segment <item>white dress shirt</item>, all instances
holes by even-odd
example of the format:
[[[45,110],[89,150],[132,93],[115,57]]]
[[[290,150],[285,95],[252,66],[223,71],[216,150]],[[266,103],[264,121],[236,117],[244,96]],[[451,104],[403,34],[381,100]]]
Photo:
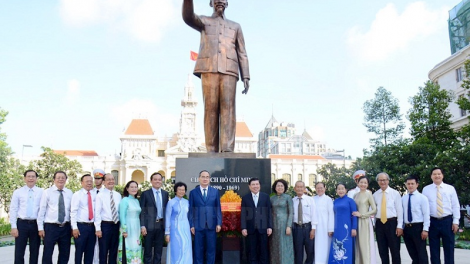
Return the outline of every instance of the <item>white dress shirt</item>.
[[[95,217],[94,222],[96,231],[101,231],[101,221],[113,221],[111,209],[110,194],[111,190],[104,188],[96,195],[95,202]],[[113,201],[114,199],[117,215],[118,220],[119,218],[119,204],[121,200],[121,195],[117,192],[113,190]]]
[[[317,223],[316,209],[315,202],[313,198],[304,194],[301,198],[302,208],[303,215],[302,216],[303,224],[311,223],[312,229],[316,229]],[[293,219],[294,223],[298,223],[298,213],[299,197],[295,196],[293,199],[294,214],[294,218]]]
[[[386,199],[386,206],[387,208],[386,213],[386,217],[389,218],[397,217],[397,228],[403,228],[403,215],[402,198],[399,192],[393,189],[388,186],[385,191]],[[380,220],[381,212],[382,199],[383,193],[382,189],[380,189],[374,193],[373,196],[376,203],[377,211],[375,219]]]
[[[208,185],[206,188],[204,188],[200,186],[199,185],[201,193],[204,198],[204,189],[206,189],[206,197],[208,195],[209,187]]]
[[[41,197],[40,207],[37,220],[38,227],[38,231],[44,230],[44,223],[53,223],[62,224],[58,222],[59,206],[59,199],[60,193],[55,185],[43,191],[42,198]],[[64,187],[62,192],[64,199],[65,213],[64,222],[70,222],[70,213],[71,199],[73,195],[72,191]]]
[[[79,222],[85,222],[90,223],[94,222],[94,218],[90,220],[89,218],[88,203],[88,191],[82,188],[82,189],[73,194],[71,202],[71,210],[70,214],[72,229],[78,229],[77,224]],[[91,200],[92,198],[92,203],[93,217],[94,215],[96,193],[94,190],[90,190]]]
[[[430,224],[429,203],[427,197],[415,190],[412,194],[411,199],[411,203],[412,223],[423,223],[423,230],[428,232]],[[404,223],[409,224],[408,217],[408,208],[409,194],[405,194],[402,198],[403,209],[404,215]]]
[[[10,205],[10,220],[11,228],[17,228],[17,218],[32,220],[38,219],[37,218],[39,210],[41,197],[42,197],[43,189],[36,186],[30,188],[26,185],[14,191]],[[27,208],[29,196],[29,192],[31,189],[33,192],[33,217],[27,217]]]
[[[104,185],[102,185],[101,188],[97,189],[99,188],[94,187],[93,190],[95,193],[96,194],[97,194],[103,190],[105,189]]]
[[[159,197],[160,205],[163,211],[163,207],[162,192],[162,188],[159,188],[158,190],[153,187],[152,188],[152,189],[154,196],[155,203],[157,203],[157,194]],[[160,219],[158,214],[160,214],[161,218],[163,218],[163,212],[160,212],[159,213],[157,209],[157,218],[159,218]],[[158,208],[158,206],[156,207]]]
[[[440,192],[442,197],[443,207],[443,215],[440,217],[444,217],[452,215],[453,219],[453,224],[459,224],[460,214],[460,206],[456,192],[455,188],[451,185],[443,183],[440,184]],[[433,184],[428,185],[423,188],[423,194],[428,198],[429,202],[430,213],[431,217],[438,218],[437,211],[437,185],[433,183]]]

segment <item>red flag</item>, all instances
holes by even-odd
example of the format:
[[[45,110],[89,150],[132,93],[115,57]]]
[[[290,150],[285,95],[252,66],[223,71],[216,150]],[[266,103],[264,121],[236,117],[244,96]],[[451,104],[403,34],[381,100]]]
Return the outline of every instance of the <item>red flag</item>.
[[[196,61],[198,57],[198,53],[191,51],[190,52],[190,59],[194,61]]]

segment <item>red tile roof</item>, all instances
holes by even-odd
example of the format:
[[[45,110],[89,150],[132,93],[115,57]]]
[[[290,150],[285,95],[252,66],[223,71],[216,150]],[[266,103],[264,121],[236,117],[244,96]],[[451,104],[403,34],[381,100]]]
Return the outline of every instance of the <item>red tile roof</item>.
[[[154,133],[148,120],[149,119],[133,119],[130,124],[126,130],[124,134],[127,135],[154,135]]]
[[[245,122],[241,121],[242,122],[236,122],[236,137],[253,137],[253,135],[249,129]]]
[[[57,154],[61,154],[67,156],[98,156],[98,154],[93,150],[52,150]]]

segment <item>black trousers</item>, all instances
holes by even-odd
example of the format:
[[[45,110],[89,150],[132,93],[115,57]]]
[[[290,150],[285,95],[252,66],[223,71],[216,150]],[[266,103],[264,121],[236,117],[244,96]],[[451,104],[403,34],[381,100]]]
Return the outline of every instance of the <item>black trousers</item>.
[[[314,258],[314,239],[310,239],[311,225],[310,223],[302,225],[301,226],[294,223],[293,226],[293,232],[294,254],[295,264],[302,264],[304,257],[304,248],[306,253],[307,257],[304,263],[307,264],[313,264]]]
[[[38,229],[36,220],[27,220],[17,219],[18,237],[15,238],[15,259],[14,264],[25,264],[24,256],[27,244],[29,239],[29,254],[30,252],[29,263],[32,264],[37,264],[38,260],[40,244],[40,238],[38,234]]]
[[[165,228],[164,221],[161,221],[156,224],[156,228],[152,230],[147,229],[147,234],[144,238],[143,247],[144,245],[144,264],[161,264],[162,252],[163,247],[164,237]]]
[[[444,264],[454,264],[454,250],[455,238],[454,234],[452,230],[452,222],[453,220],[452,215],[439,219],[432,217],[431,216],[431,220],[429,232],[429,236],[430,254],[431,264],[440,264],[440,241],[442,237],[442,245],[444,253]]]
[[[252,264],[269,264],[269,257],[268,238],[267,233],[260,233],[258,229],[256,229],[252,234],[248,234],[246,238],[247,244],[249,263]]]
[[[99,258],[100,264],[117,264],[117,256],[119,241],[119,229],[120,225],[119,222],[116,224],[112,223],[102,222],[101,225],[102,237],[98,239],[99,247]]]
[[[396,233],[397,223],[397,218],[389,218],[384,225],[378,218],[376,224],[376,237],[378,248],[379,253],[382,263],[383,264],[389,264],[390,262],[389,253],[389,249],[391,255],[393,264],[401,264],[400,253],[400,237],[397,237]]]
[[[78,238],[74,239],[75,243],[75,263],[82,263],[82,258],[85,264],[92,264],[94,256],[94,249],[96,240],[95,229],[93,222],[89,224],[85,224],[77,223],[77,225],[80,235]]]
[[[44,223],[44,230],[45,234],[44,239],[44,247],[42,260],[42,264],[52,264],[52,258],[55,244],[57,243],[59,252],[58,259],[58,264],[67,264],[69,260],[70,255],[71,237],[71,226],[69,222],[64,225],[60,227],[58,224]]]
[[[412,260],[412,264],[428,264],[428,257],[426,249],[426,240],[421,239],[421,234],[423,230],[423,223],[413,223],[411,224],[406,224],[404,230],[404,241],[408,252]]]

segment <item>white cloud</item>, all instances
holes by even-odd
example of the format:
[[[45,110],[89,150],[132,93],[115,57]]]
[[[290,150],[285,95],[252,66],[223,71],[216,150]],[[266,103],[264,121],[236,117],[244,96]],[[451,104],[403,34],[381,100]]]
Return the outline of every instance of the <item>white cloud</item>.
[[[154,131],[156,136],[170,136],[179,130],[179,116],[177,116],[165,113],[159,109],[151,100],[143,99],[138,99],[134,98],[120,105],[114,106],[111,110],[111,115],[123,128],[127,128],[127,127],[132,119],[140,119],[138,118],[148,119]]]
[[[108,26],[114,31],[123,31],[140,40],[147,42],[158,42],[164,30],[172,21],[176,16],[178,9],[179,1],[171,0],[61,0],[59,9],[62,19],[68,24],[72,26],[86,26],[94,24],[104,24]]]
[[[351,53],[363,60],[370,61],[378,61],[386,59],[396,51],[406,49],[411,43],[417,39],[429,36],[441,30],[447,25],[447,7],[436,10],[432,10],[426,7],[425,2],[416,2],[408,5],[400,15],[393,3],[387,4],[384,8],[378,11],[375,18],[367,32],[363,32],[359,27],[355,26],[349,30],[348,43],[352,51]]]
[[[80,83],[78,80],[74,79],[70,80],[69,80],[67,84],[67,94],[66,99],[69,104],[73,104],[78,101],[80,93]]]

